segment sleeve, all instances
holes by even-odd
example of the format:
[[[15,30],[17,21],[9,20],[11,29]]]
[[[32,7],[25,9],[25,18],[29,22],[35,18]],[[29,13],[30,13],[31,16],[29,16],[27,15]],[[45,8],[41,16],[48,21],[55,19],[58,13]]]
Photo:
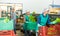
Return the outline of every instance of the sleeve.
[[[11,13],[11,19],[13,19],[12,12]]]
[[[50,22],[50,17],[48,16],[47,24],[50,24],[51,20]]]
[[[16,19],[16,11],[15,13],[15,21]]]
[[[25,21],[25,17],[23,15],[24,19],[24,23]]]
[[[37,24],[40,24],[41,17],[39,15],[37,18]]]
[[[26,16],[26,14],[24,17],[25,23],[28,23],[29,21],[29,20]]]

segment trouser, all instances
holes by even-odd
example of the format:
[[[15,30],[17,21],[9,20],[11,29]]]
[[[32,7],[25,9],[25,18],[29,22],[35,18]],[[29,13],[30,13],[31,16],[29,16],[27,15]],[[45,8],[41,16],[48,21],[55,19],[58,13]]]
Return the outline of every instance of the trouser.
[[[45,26],[41,26],[43,27],[40,27],[39,31],[38,36],[46,36],[47,31],[47,27]]]
[[[32,35],[31,31],[24,30],[24,36],[32,36]]]
[[[14,28],[14,32],[16,35],[16,28]]]
[[[36,32],[36,36],[38,36],[38,32]]]
[[[36,36],[38,36],[39,28],[37,24],[36,29]]]
[[[14,32],[16,35],[16,20],[14,20]]]

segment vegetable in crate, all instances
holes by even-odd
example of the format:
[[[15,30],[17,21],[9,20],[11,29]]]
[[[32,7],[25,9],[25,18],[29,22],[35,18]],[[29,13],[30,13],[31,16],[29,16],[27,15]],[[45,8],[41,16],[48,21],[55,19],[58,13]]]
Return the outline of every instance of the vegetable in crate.
[[[32,16],[28,17],[30,18],[30,21],[35,22],[36,22],[35,16],[30,15]]]
[[[4,22],[6,23],[9,22],[9,18],[7,16],[5,20],[4,18]]]
[[[57,19],[51,22],[53,24],[60,23],[60,18],[55,18]]]
[[[57,33],[58,32],[54,29],[56,28],[51,27],[49,28],[48,29],[48,33],[46,33],[52,35]]]
[[[60,18],[56,18],[56,21],[60,23]]]

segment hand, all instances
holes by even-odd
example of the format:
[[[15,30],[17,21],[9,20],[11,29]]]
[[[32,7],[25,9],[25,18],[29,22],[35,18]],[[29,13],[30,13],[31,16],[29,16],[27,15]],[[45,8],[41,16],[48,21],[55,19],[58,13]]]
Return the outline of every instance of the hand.
[[[27,20],[26,23],[29,23]]]
[[[38,24],[38,28],[39,27],[43,25]]]
[[[56,22],[50,22],[50,24],[56,24]]]

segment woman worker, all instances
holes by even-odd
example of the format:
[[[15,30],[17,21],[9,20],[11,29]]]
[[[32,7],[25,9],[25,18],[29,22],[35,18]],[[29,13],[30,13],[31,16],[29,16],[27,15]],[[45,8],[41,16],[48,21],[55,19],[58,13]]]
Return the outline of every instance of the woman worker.
[[[23,26],[24,28],[24,34],[25,32],[24,36],[32,36],[32,31],[36,29],[35,28],[36,24],[34,20],[31,20],[35,18],[34,17],[31,13],[30,15],[30,11],[28,10],[27,9],[25,16],[24,14],[25,22]]]
[[[38,33],[39,28],[40,27],[41,27],[41,31],[45,33],[40,33],[39,31],[39,33],[40,34],[36,33],[36,36],[39,36],[37,35],[41,36],[40,35],[45,36],[46,36],[46,23],[50,23],[48,12],[49,12],[49,9],[44,9],[43,13],[38,16],[37,22],[38,26],[38,30],[37,31]]]

